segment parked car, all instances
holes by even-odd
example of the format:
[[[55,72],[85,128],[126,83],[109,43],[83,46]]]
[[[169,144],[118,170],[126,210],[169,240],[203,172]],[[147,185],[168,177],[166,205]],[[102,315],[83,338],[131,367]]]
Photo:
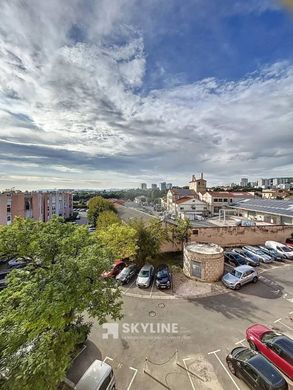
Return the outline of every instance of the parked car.
[[[265,247],[270,248],[275,250],[280,254],[284,255],[286,258],[287,259],[292,259],[293,261],[293,249],[292,249],[286,245],[283,244],[275,241],[266,241],[265,243]]]
[[[115,379],[112,367],[104,362],[99,360],[95,360],[87,370],[73,389],[80,390],[115,390]]]
[[[224,252],[224,258],[225,262],[233,266],[234,267],[247,264],[246,259],[243,257],[238,253],[230,251],[226,251],[228,252]]]
[[[258,275],[255,269],[252,267],[248,265],[241,265],[241,266],[234,268],[231,272],[226,274],[222,277],[222,281],[225,286],[232,289],[239,290],[243,285],[248,283],[251,282],[256,283],[258,280]]]
[[[163,264],[158,267],[157,270],[155,278],[155,283],[157,288],[161,289],[165,288],[167,289],[171,288],[172,282],[172,276],[169,268],[168,265]]]
[[[290,247],[293,247],[293,238],[287,238],[285,244]]]
[[[137,277],[136,281],[136,285],[139,287],[146,287],[146,288],[150,286],[152,282],[154,275],[154,268],[153,266],[149,264],[145,264],[141,269]]]
[[[245,347],[235,347],[226,358],[227,365],[232,374],[242,379],[247,384],[250,389],[261,390],[287,390],[288,386],[286,381],[279,371],[265,358],[260,354]]]
[[[248,265],[254,266],[258,266],[260,265],[260,261],[258,257],[252,253],[245,250],[241,248],[234,248],[233,251],[239,254],[245,258]]]
[[[258,351],[264,355],[268,359],[280,370],[285,374],[293,381],[293,340],[290,338],[280,333],[278,333],[269,328],[264,325],[256,324],[249,327],[246,331],[246,338],[251,348]]]
[[[116,280],[120,282],[122,284],[127,284],[138,272],[138,268],[136,264],[131,264],[127,266],[116,276]]]
[[[256,222],[255,221],[247,220],[239,220],[241,221],[236,221],[236,225],[238,226],[251,227],[256,226]]]
[[[80,220],[80,215],[78,215],[80,214],[76,215],[76,220]]]
[[[8,261],[8,264],[10,268],[21,268],[25,267],[27,263],[26,262],[26,261],[20,258],[15,258],[17,259],[12,259]]]
[[[117,260],[112,266],[110,270],[108,271],[103,272],[102,277],[105,278],[113,278],[117,276],[122,270],[124,267],[125,269],[126,263],[122,260]]]
[[[274,260],[279,261],[284,261],[286,259],[285,255],[279,253],[275,250],[271,248],[268,248],[264,246],[259,246],[259,247],[264,253],[268,254],[274,258]]]
[[[258,248],[253,246],[244,246],[243,248],[246,252],[254,254],[261,262],[265,263],[269,263],[273,262],[273,258],[271,256],[264,253]]]

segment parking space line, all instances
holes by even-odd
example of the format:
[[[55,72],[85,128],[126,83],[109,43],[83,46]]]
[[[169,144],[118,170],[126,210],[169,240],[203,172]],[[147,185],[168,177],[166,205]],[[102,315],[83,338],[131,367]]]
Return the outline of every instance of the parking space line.
[[[222,362],[220,358],[218,357],[217,352],[219,352],[222,350],[218,350],[208,353],[209,355],[212,354],[215,356],[225,371],[235,386],[237,390],[241,390],[233,378],[230,373]]]
[[[153,289],[155,283],[155,279],[153,279],[152,287],[151,288],[150,297],[152,297]]]
[[[186,370],[188,375],[189,380],[191,384],[193,390],[195,390],[195,388],[193,382],[191,378],[191,376],[188,369],[185,361],[188,360],[192,359],[190,358],[184,358],[186,359],[182,359]]]
[[[107,356],[106,356],[104,360],[103,361],[105,364],[106,360],[114,361],[113,360],[113,359]]]
[[[137,374],[138,370],[132,367],[128,367],[132,370],[135,371],[131,380],[126,390],[130,390],[130,389],[135,378]]]
[[[135,284],[136,280],[134,280],[128,288],[121,293],[124,295],[125,295],[128,290]]]
[[[281,321],[283,319],[281,318],[273,322],[276,323],[280,323],[281,324],[288,329],[293,331],[293,328],[292,328]]]
[[[245,343],[246,339],[243,339],[235,343],[235,345],[241,344],[241,345],[245,346],[244,341]]]

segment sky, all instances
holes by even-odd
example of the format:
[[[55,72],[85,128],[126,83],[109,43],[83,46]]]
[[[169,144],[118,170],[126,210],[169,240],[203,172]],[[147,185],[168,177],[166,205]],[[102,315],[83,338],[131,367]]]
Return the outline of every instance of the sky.
[[[186,185],[194,173],[197,177],[203,171],[209,186],[240,181],[241,176],[252,180],[262,177],[293,176],[293,11],[277,0],[49,0],[2,0],[0,10],[0,190],[14,187],[18,189],[59,188],[121,188],[138,187],[140,182],[157,183],[165,181],[180,185]]]

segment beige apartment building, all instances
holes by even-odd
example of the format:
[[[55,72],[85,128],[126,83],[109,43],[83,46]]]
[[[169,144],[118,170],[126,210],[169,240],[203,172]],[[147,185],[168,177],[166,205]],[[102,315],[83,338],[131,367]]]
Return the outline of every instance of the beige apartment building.
[[[46,222],[54,215],[62,217],[66,219],[73,215],[73,206],[72,193],[68,191],[50,191],[46,192],[38,191],[29,192],[15,191],[5,191],[0,194],[0,225],[4,225],[11,224],[14,218],[18,216]]]

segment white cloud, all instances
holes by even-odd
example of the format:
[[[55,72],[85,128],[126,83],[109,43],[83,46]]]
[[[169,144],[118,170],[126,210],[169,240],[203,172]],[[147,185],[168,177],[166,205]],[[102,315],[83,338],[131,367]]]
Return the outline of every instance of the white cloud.
[[[29,178],[43,186],[44,179],[70,185],[97,183],[110,183],[109,177],[117,177],[117,186],[137,180],[160,180],[167,176],[183,184],[191,172],[207,171],[212,179],[219,178],[227,180],[246,174],[252,176],[285,173],[292,167],[292,128],[293,68],[291,64],[279,62],[236,82],[227,82],[209,78],[193,84],[183,84],[173,87],[171,82],[165,89],[152,91],[142,97],[140,90],[143,85],[148,56],[145,50],[143,34],[128,23],[132,8],[137,12],[136,1],[110,1],[82,2],[75,0],[69,2],[33,0],[26,4],[16,0],[5,0],[0,9],[0,148],[16,160],[18,152],[26,157],[22,172],[17,159],[18,173],[10,176],[10,180],[29,182]],[[236,1],[234,12],[253,12],[252,1],[246,6]],[[257,1],[254,11],[276,6],[271,2]],[[39,164],[39,171],[45,170],[46,174],[39,181],[35,164]],[[60,178],[54,176],[54,171],[60,172]],[[29,168],[34,171],[34,175],[27,174]]]

